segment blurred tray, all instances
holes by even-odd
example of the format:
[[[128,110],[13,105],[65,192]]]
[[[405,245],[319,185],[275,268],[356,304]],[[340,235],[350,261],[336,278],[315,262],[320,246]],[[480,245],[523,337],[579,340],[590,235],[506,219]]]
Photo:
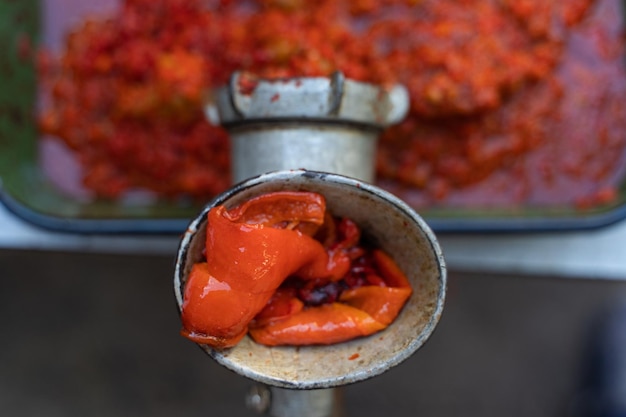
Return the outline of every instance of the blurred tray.
[[[40,27],[39,0],[26,0],[21,2],[0,2],[0,49],[9,52],[0,56],[0,200],[15,215],[37,226],[52,230],[75,233],[134,234],[166,234],[183,232],[200,207],[191,203],[140,199],[127,199],[118,202],[98,201],[73,197],[56,187],[43,170],[40,151],[41,142],[32,116],[37,92],[36,74],[30,61],[24,58],[21,49],[27,46],[29,40],[38,40]],[[419,210],[436,233],[534,232],[593,229],[609,225],[626,218],[626,182],[620,187],[618,200],[610,206],[583,210],[569,207],[543,208],[518,207],[509,209],[462,209],[444,208]]]
[[[26,56],[40,37],[40,0],[27,0],[18,2],[0,2],[0,47],[4,52],[0,57],[0,199],[9,210],[19,217],[35,225],[54,230],[81,233],[179,233],[186,228],[188,221],[200,208],[195,206],[157,201],[143,202],[122,202],[90,201],[76,198],[60,190],[43,171],[40,149],[41,143],[33,118],[37,89],[36,75],[31,60]]]

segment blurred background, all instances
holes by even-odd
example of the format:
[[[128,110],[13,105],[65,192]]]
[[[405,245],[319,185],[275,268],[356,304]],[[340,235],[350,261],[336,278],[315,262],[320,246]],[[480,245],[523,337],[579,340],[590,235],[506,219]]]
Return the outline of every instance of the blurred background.
[[[0,318],[4,335],[0,350],[0,407],[7,416],[204,416],[209,415],[254,416],[244,406],[244,396],[253,383],[217,365],[196,346],[179,335],[180,324],[172,292],[173,256],[114,255],[5,249],[0,251]],[[343,388],[344,406],[349,416],[416,416],[575,416],[577,404],[584,396],[580,389],[591,328],[608,308],[626,301],[626,282],[501,274],[470,274],[450,271],[448,299],[442,320],[426,345],[407,361],[377,378]]]

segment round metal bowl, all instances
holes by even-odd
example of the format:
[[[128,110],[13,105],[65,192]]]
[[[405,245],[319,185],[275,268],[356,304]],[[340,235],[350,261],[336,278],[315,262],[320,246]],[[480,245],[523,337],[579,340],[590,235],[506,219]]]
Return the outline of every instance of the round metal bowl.
[[[398,198],[372,185],[344,176],[304,170],[289,170],[264,174],[239,183],[212,201],[189,226],[181,241],[175,268],[174,288],[179,310],[182,304],[185,281],[193,264],[201,260],[205,241],[207,212],[213,207],[219,205],[233,207],[253,197],[270,192],[284,190],[310,191],[320,193],[325,196],[328,208],[333,215],[347,217],[353,220],[361,227],[364,237],[389,254],[409,278],[414,291],[398,318],[386,329],[373,335],[329,346],[283,347],[269,347],[258,344],[247,336],[234,348],[217,350],[205,345],[199,346],[218,362],[241,375],[262,383],[283,388],[308,389],[335,387],[363,380],[380,374],[408,358],[424,344],[436,327],[443,310],[446,288],[446,269],[442,253],[434,234],[420,216]]]

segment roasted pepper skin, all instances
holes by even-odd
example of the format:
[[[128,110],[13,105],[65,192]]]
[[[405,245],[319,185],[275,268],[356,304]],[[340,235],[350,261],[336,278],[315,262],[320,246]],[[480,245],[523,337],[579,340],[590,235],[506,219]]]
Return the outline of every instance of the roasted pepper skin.
[[[224,206],[215,207],[207,214],[206,261],[193,266],[186,283],[182,308],[183,335],[191,340],[217,348],[227,348],[235,345],[248,333],[256,342],[270,346],[290,345],[332,344],[375,333],[389,325],[399,313],[412,291],[407,279],[391,258],[379,249],[367,251],[359,245],[360,231],[355,223],[347,219],[335,220],[326,213],[325,199],[320,194],[301,192],[274,192],[257,197],[229,210]],[[365,274],[361,280],[355,274]],[[352,281],[345,280],[352,273]]]
[[[228,212],[223,205],[210,210],[207,218],[206,263],[194,266],[185,287],[182,309],[183,335],[191,340],[221,348],[234,346],[246,333],[248,324],[265,306],[276,290],[287,277],[295,274],[305,279],[321,277],[331,277],[340,272],[334,272],[337,262],[330,257],[320,242],[298,230],[272,227],[298,216],[308,223],[323,223],[325,201],[318,198],[316,193],[312,199],[308,193],[294,196],[288,193],[280,193],[284,204],[275,204],[276,192],[261,200],[249,202]],[[268,216],[260,223],[248,223],[248,210],[251,217],[258,220],[257,204],[263,206],[265,202],[279,214],[275,217]]]
[[[371,257],[379,275],[376,286],[371,284],[343,290],[337,302],[315,307],[286,308],[297,304],[296,293],[288,288],[283,290],[279,297],[272,298],[261,314],[262,320],[255,319],[251,324],[249,333],[256,342],[269,346],[282,345],[295,345],[330,344],[348,341],[356,337],[370,335],[384,329],[395,320],[412,293],[412,289],[408,280],[392,259],[381,250],[372,250]]]
[[[354,307],[337,302],[303,310],[292,315],[285,319],[260,327],[250,327],[250,336],[257,342],[268,346],[285,345],[327,345],[346,341],[358,337],[372,334],[386,327],[385,325],[377,321],[367,313]]]

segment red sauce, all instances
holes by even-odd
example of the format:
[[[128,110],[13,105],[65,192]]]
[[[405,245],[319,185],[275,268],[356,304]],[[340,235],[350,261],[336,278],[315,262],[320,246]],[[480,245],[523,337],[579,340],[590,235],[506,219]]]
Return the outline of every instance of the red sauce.
[[[616,188],[624,174],[624,154],[626,119],[626,78],[624,73],[621,10],[617,2],[603,1],[593,5],[583,20],[549,45],[556,60],[549,71],[534,81],[525,85],[492,110],[462,117],[426,120],[418,115],[411,116],[403,125],[391,129],[384,135],[378,165],[381,183],[398,193],[414,206],[480,207],[489,206],[568,206],[588,207],[613,201],[617,196]]]
[[[77,154],[84,171],[83,183],[100,197],[117,198],[131,188],[146,188],[166,197],[189,196],[204,199],[228,187],[228,139],[225,131],[205,121],[202,106],[206,89],[226,83],[233,70],[245,70],[261,77],[318,76],[342,70],[348,78],[384,84],[402,82],[410,91],[411,111],[405,122],[386,131],[381,140],[377,168],[379,184],[394,191],[416,207],[447,206],[472,207],[530,205],[570,205],[589,207],[614,201],[623,172],[626,123],[621,4],[615,0],[574,0],[569,2],[472,0],[443,2],[434,0],[323,0],[319,1],[285,0],[212,1],[208,6],[200,1],[158,0],[126,0],[111,18],[88,18],[70,32],[58,57],[41,56],[42,89],[49,98],[40,118],[42,130],[59,138]],[[255,89],[254,79],[241,88]]]

